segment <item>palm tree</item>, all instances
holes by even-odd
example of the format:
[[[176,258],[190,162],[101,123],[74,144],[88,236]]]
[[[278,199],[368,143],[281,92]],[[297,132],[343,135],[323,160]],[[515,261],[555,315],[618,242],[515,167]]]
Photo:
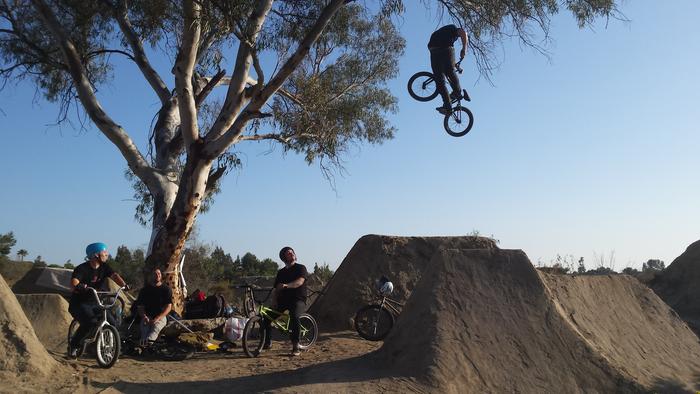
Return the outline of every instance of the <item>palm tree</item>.
[[[19,249],[21,250],[17,251],[17,255],[20,261],[23,261],[24,257],[25,257],[28,255],[28,251],[24,249]]]

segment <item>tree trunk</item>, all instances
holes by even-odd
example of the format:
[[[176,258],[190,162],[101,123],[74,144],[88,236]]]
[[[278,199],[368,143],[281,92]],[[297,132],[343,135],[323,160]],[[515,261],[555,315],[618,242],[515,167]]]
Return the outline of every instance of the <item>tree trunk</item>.
[[[159,228],[154,228],[154,235],[150,254],[146,260],[146,269],[149,271],[155,268],[160,268],[163,272],[164,282],[173,290],[173,310],[182,314],[184,306],[184,294],[179,280],[178,267],[186,241],[194,223],[206,190],[206,184],[211,166],[211,161],[204,158],[198,153],[200,145],[196,144],[191,150],[181,178],[176,198],[163,226]]]

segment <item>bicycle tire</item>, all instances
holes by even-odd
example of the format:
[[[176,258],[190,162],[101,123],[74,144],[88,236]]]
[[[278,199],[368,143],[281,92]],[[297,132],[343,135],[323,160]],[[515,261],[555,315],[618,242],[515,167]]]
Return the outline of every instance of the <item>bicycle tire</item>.
[[[111,368],[117,361],[119,357],[121,347],[121,343],[117,329],[110,325],[106,325],[101,328],[97,336],[96,347],[96,357],[98,365],[103,368]]]
[[[372,341],[379,341],[384,339],[392,329],[395,321],[394,316],[386,309],[377,304],[373,305],[367,305],[359,309],[356,314],[354,320],[354,328],[362,338]]]
[[[247,356],[252,358],[258,356],[263,348],[266,336],[269,334],[263,324],[263,319],[259,316],[254,316],[249,319],[244,328],[242,340],[242,345],[244,352]]]
[[[244,309],[244,313],[246,317],[251,317],[255,315],[255,305],[254,301],[248,298],[247,297],[244,301],[244,306],[243,304]]]
[[[318,337],[318,327],[317,323],[313,317],[306,313],[304,313],[299,316],[300,326],[299,348],[303,350],[307,349],[315,343]]]
[[[445,115],[444,120],[444,130],[450,135],[454,137],[461,137],[467,134],[472,128],[474,120],[473,115],[468,108],[462,106],[458,106],[453,108],[451,112]]]
[[[80,325],[79,321],[75,319],[73,319],[70,325],[68,330],[66,347],[67,347],[67,355],[70,356],[71,350],[71,341]]]
[[[160,345],[157,351],[158,355],[162,360],[167,361],[182,361],[190,358],[194,355],[196,348],[192,345],[187,343],[176,341]]]
[[[425,102],[433,100],[439,93],[431,72],[423,71],[415,74],[408,80],[408,90],[411,97],[420,102]],[[424,77],[428,79],[424,81],[420,79]],[[418,81],[417,86],[416,81]]]

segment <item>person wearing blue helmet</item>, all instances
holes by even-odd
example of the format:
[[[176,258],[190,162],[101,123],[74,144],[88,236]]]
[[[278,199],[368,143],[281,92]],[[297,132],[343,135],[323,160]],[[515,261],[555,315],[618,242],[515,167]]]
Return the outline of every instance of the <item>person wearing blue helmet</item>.
[[[111,268],[107,263],[109,256],[106,244],[99,242],[89,244],[86,248],[86,261],[75,268],[71,277],[72,293],[69,304],[69,313],[81,324],[70,342],[71,349],[70,356],[77,357],[81,342],[93,327],[99,316],[100,310],[93,295],[87,291],[88,286],[100,291],[104,288],[106,279],[111,277],[119,286],[128,287],[122,277]]]

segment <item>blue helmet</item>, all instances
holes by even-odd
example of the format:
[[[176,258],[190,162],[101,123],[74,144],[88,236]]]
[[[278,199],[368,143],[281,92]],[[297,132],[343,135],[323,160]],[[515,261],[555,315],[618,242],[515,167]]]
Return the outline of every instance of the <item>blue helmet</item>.
[[[101,252],[102,251],[107,250],[107,246],[106,244],[101,242],[96,242],[98,243],[93,243],[88,245],[86,248],[86,256],[87,258],[91,258],[96,254]]]

